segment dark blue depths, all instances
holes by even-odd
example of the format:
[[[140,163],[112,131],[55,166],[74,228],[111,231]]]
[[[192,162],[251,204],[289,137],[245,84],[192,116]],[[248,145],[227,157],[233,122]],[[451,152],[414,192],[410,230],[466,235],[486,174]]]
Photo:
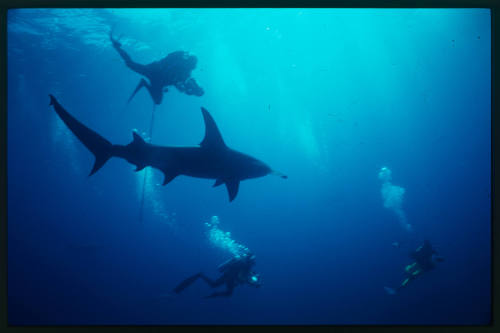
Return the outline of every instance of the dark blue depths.
[[[491,186],[490,99],[490,19],[488,10],[328,10],[275,9],[201,10],[44,10],[10,10],[8,23],[8,319],[12,325],[199,324],[487,324],[490,317],[490,190]],[[272,176],[242,181],[237,198],[230,204],[224,186],[212,188],[213,181],[180,176],[163,188],[160,171],[149,169],[134,174],[132,165],[114,158],[90,178],[93,158],[47,104],[52,93],[72,115],[116,144],[129,144],[134,129],[147,137],[153,103],[146,91],[140,91],[127,106],[126,102],[141,77],[127,69],[107,38],[111,25],[135,61],[148,63],[180,48],[198,56],[198,65],[192,74],[205,90],[203,97],[189,96],[171,88],[155,111],[153,143],[163,145],[197,145],[204,137],[201,105],[211,112],[228,146],[252,155],[289,176],[287,180]],[[184,278],[199,271],[215,277],[217,265],[228,258],[239,243],[257,255],[257,268],[264,282],[263,288],[238,287],[231,298],[202,299],[210,290],[200,282],[181,295],[170,295],[172,288]],[[384,286],[396,287],[404,278],[403,268],[411,262],[408,252],[419,245],[428,238],[447,260],[393,297],[384,292]],[[383,193],[382,166],[392,170],[391,191]],[[219,216],[220,237],[214,237],[206,223],[214,216]],[[140,200],[145,185],[144,220],[140,223]],[[411,231],[401,227],[404,220],[413,227]]]

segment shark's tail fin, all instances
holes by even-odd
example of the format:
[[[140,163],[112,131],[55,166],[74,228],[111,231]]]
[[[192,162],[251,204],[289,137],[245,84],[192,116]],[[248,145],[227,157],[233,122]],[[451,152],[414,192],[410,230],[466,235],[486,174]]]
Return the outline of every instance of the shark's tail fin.
[[[90,151],[95,155],[95,162],[93,168],[90,173],[89,176],[94,174],[97,171],[112,157],[113,151],[113,145],[103,137],[80,122],[67,112],[58,102],[53,95],[50,95],[50,103],[54,108],[55,111],[61,119],[73,133],[87,148]]]

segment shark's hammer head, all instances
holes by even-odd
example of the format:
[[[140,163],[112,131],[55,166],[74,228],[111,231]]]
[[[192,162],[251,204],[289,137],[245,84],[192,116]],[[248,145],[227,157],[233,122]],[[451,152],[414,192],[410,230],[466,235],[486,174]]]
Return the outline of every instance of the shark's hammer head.
[[[232,150],[234,159],[232,163],[234,167],[233,175],[235,179],[239,179],[241,180],[262,177],[268,175],[273,175],[278,176],[284,179],[289,177],[278,171],[271,169],[268,165],[261,161],[251,156]]]
[[[272,169],[267,165],[261,161],[253,157],[243,153],[230,149],[229,148],[227,156],[231,156],[226,161],[225,165],[231,178],[242,180],[247,179],[262,177],[267,175],[271,173]]]
[[[261,161],[258,160],[250,156],[247,156],[248,159],[247,164],[247,174],[248,178],[255,178],[265,176],[271,173],[272,169],[267,165]]]

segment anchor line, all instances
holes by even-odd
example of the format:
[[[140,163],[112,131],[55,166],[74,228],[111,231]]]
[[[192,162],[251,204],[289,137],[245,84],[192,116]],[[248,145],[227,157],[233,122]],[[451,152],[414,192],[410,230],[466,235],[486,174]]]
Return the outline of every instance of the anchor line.
[[[144,223],[143,222],[144,209],[145,193],[146,182],[148,170],[148,168],[144,168],[143,186],[141,199],[140,210],[140,224]],[[153,104],[152,114],[151,119],[149,131],[149,142],[152,143],[153,127],[154,121],[154,117],[156,104]]]

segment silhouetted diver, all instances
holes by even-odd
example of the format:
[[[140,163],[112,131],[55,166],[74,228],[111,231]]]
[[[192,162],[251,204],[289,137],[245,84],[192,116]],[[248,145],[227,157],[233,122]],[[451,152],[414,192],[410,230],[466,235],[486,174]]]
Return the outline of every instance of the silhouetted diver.
[[[438,255],[437,251],[434,249],[428,240],[425,240],[423,245],[419,247],[414,251],[410,252],[410,258],[416,261],[410,264],[405,267],[405,273],[407,274],[407,278],[395,289],[387,287],[384,288],[388,294],[393,295],[397,292],[402,288],[406,287],[408,283],[424,273],[434,269],[436,265],[436,263],[444,261],[443,257]]]
[[[187,52],[181,51],[172,52],[162,59],[151,63],[147,65],[139,64],[133,61],[129,55],[121,48],[121,43],[114,39],[110,32],[110,39],[113,46],[124,60],[126,65],[132,70],[146,77],[149,81],[149,84],[143,77],[140,81],[138,85],[128,100],[129,103],[137,92],[143,87],[147,88],[155,104],[161,104],[163,97],[163,93],[168,91],[168,86],[174,86],[180,91],[190,95],[202,96],[204,93],[203,89],[198,85],[194,79],[190,77],[192,70],[196,67],[197,59],[194,55],[189,55]]]
[[[212,289],[222,285],[226,284],[226,290],[221,292],[215,292],[205,297],[206,298],[210,298],[222,296],[231,296],[235,287],[238,285],[248,284],[252,286],[259,287],[262,285],[259,274],[251,271],[251,267],[255,264],[255,256],[249,253],[241,256],[232,258],[219,266],[218,269],[222,274],[218,279],[214,280],[210,279],[201,272],[190,277],[181,282],[174,290],[175,293],[179,293],[188,287],[193,283],[200,278],[208,284]]]
[[[166,147],[146,143],[137,133],[133,132],[133,141],[127,145],[114,145],[97,133],[84,125],[68,113],[59,103],[52,94],[50,98],[50,105],[54,106],[55,111],[67,126],[77,137],[95,156],[95,162],[90,174],[91,175],[97,171],[112,157],[120,157],[135,165],[138,172],[148,165],[163,172],[164,176],[163,186],[167,184],[179,175],[185,175],[193,177],[215,179],[214,187],[223,184],[227,186],[230,202],[236,197],[240,181],[247,179],[260,177],[270,174],[278,175],[283,178],[288,178],[281,173],[272,170],[264,163],[250,156],[234,150],[226,146],[218,129],[213,119],[206,109],[201,108],[205,124],[205,137],[199,146],[185,147]]]

